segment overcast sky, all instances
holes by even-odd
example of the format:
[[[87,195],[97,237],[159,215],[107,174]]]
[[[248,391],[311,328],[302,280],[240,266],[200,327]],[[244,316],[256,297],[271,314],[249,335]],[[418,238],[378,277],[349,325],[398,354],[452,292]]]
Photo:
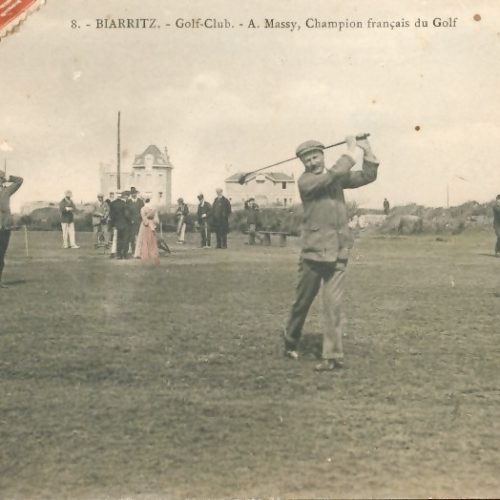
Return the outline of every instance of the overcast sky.
[[[39,11],[30,16],[19,31],[0,41],[0,162],[7,160],[8,172],[25,176],[25,185],[13,199],[14,209],[27,200],[60,200],[65,189],[72,189],[76,200],[93,200],[99,188],[98,171],[100,161],[116,163],[116,122],[118,109],[122,118],[123,169],[129,167],[134,156],[151,144],[168,147],[173,165],[173,197],[182,196],[193,203],[199,190],[211,197],[227,176],[235,172],[251,170],[292,156],[298,143],[313,138],[328,143],[337,142],[349,134],[370,131],[372,145],[382,164],[377,182],[346,195],[366,207],[380,207],[385,195],[393,205],[412,202],[436,206],[445,205],[448,185],[451,205],[469,200],[488,201],[500,192],[500,49],[500,4],[490,1],[416,1],[406,6],[396,1],[246,1],[50,0]],[[109,30],[84,27],[106,17],[153,17],[173,27],[150,30]],[[411,28],[306,29],[305,19],[367,21],[370,17],[378,21],[410,21]],[[176,18],[225,18],[236,26],[231,29],[175,29]],[[299,21],[301,30],[245,28],[250,19],[263,26],[265,18]],[[416,18],[457,18],[456,27],[414,28]],[[301,164],[296,161],[281,170],[300,175]],[[330,150],[327,162],[332,163],[341,150]],[[83,28],[71,29],[71,19],[76,19]]]

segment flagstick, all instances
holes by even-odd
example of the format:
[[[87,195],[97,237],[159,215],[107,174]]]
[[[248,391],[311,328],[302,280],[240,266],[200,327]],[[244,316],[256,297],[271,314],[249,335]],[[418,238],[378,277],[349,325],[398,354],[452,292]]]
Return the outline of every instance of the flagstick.
[[[23,226],[24,228],[25,244],[26,258],[30,259],[29,252],[29,248],[28,233],[27,226],[25,225]]]

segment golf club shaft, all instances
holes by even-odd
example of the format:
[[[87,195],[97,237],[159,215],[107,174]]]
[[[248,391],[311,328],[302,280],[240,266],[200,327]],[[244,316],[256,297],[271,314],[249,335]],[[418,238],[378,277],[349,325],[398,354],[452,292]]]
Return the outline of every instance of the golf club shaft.
[[[244,177],[248,177],[248,176],[269,168],[280,165],[293,160],[297,160],[297,156],[295,156],[290,158],[277,162],[244,174]],[[323,149],[328,149],[342,145],[346,143],[345,139],[344,141],[338,142],[334,144],[327,146]],[[362,135],[356,136],[356,140],[363,140],[369,137],[371,135],[368,133]]]

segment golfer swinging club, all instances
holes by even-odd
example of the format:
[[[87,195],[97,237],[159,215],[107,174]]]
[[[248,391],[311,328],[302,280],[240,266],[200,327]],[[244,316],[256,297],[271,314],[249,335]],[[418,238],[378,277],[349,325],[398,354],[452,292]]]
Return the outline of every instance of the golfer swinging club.
[[[304,211],[302,238],[302,250],[299,262],[299,277],[296,295],[284,333],[285,355],[293,359],[298,359],[297,348],[309,309],[321,286],[325,322],[323,339],[322,362],[314,368],[318,371],[330,371],[343,366],[343,351],[342,340],[343,334],[342,307],[345,273],[349,251],[353,243],[349,227],[343,189],[354,189],[372,182],[377,178],[378,161],[372,152],[370,145],[366,137],[360,136],[356,137],[350,136],[346,138],[347,150],[330,169],[325,170],[324,153],[325,146],[320,142],[311,140],[300,144],[296,150],[296,156],[304,163],[305,171],[297,181]],[[356,146],[363,150],[362,170],[351,171],[356,162],[355,156]]]
[[[23,182],[22,177],[12,176],[12,175],[7,178],[4,171],[0,169],[0,288],[8,288],[1,280],[3,271],[5,255],[8,247],[13,224],[13,220],[10,208],[10,197],[19,189]]]

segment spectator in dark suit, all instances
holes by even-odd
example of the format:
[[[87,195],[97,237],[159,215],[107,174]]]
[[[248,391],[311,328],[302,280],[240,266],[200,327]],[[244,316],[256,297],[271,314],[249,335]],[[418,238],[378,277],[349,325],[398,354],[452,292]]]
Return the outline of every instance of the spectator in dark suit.
[[[211,242],[211,226],[210,222],[211,212],[211,207],[209,203],[204,200],[204,195],[200,193],[198,196],[199,203],[197,213],[197,217],[201,239],[201,248],[210,248]]]
[[[7,286],[1,282],[4,265],[4,259],[9,244],[11,231],[13,224],[13,220],[10,208],[10,197],[19,189],[23,182],[23,178],[10,175],[7,179],[4,171],[0,169],[0,288],[7,288]]]
[[[111,203],[110,212],[111,222],[114,229],[116,229],[117,233],[116,255],[118,259],[127,259],[130,242],[130,236],[132,224],[132,217],[128,203],[127,205],[128,192],[125,191],[121,193],[120,197]]]
[[[385,199],[384,197],[383,206],[384,214],[387,215],[389,214],[390,208],[390,204],[386,197]]]
[[[229,217],[231,213],[231,205],[228,199],[224,197],[222,189],[218,188],[216,191],[217,195],[212,206],[212,222],[215,230],[217,243],[217,248],[227,249],[227,236],[229,229]]]
[[[78,249],[79,247],[76,243],[75,237],[74,214],[76,207],[72,199],[72,192],[67,190],[64,197],[59,204],[59,207],[61,215],[61,224],[63,240],[63,248],[67,248]]]

